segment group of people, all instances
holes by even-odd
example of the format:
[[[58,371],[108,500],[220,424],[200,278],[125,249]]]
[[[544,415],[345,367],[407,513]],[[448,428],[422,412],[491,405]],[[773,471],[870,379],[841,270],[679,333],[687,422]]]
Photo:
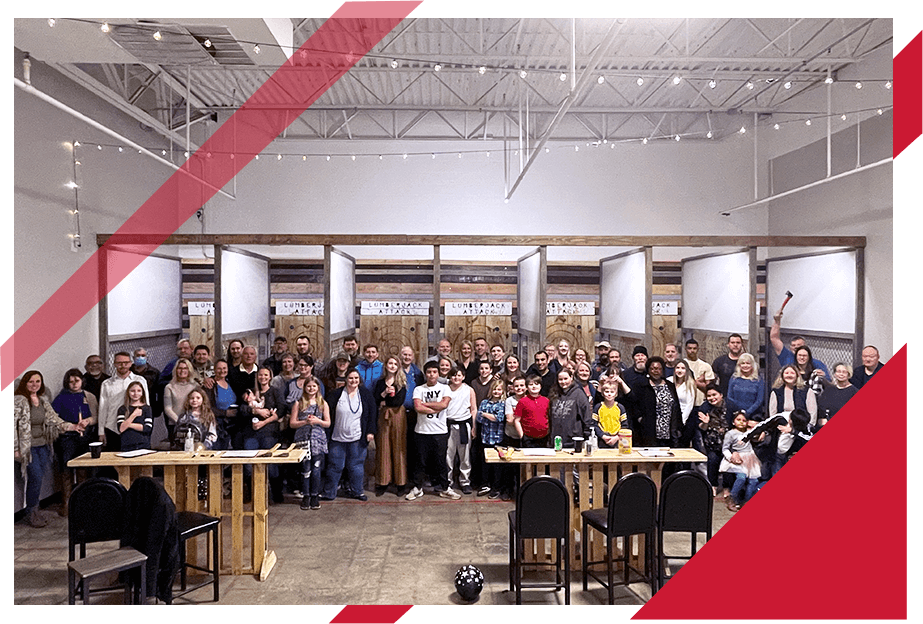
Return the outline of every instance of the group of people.
[[[595,435],[601,448],[618,446],[620,430],[631,428],[635,446],[695,447],[709,458],[703,468],[717,496],[735,511],[767,480],[882,367],[876,347],[862,349],[862,367],[855,371],[845,361],[834,364],[832,375],[798,336],[786,346],[780,338],[781,310],[775,317],[769,340],[782,367],[767,397],[756,357],[743,351],[743,340],[737,333],[728,337],[727,352],[710,364],[698,358],[698,341],[686,340],[682,359],[677,345],[667,343],[662,357],[635,346],[628,363],[607,341],[596,342],[594,356],[563,339],[535,353],[527,370],[517,356],[481,338],[462,341],[456,355],[449,340],[440,340],[435,353],[419,366],[411,346],[381,360],[378,345],[366,344],[361,351],[355,335],[344,338],[340,350],[326,362],[315,360],[309,337],[299,335],[291,352],[286,337],[276,337],[269,357],[258,366],[256,347],[232,339],[225,359],[211,360],[209,347],[179,340],[175,357],[160,371],[148,362],[145,348],[114,354],[115,374],[109,377],[98,354],[87,358],[84,371],[69,369],[53,402],[40,372],[28,370],[15,390],[16,457],[27,480],[27,521],[36,527],[45,524],[37,505],[43,474],[49,468],[52,444],[61,465],[84,452],[97,439],[110,451],[150,448],[154,417],[163,416],[171,445],[178,448],[188,440],[207,449],[264,449],[293,442],[308,455],[296,474],[283,474],[275,464],[268,469],[272,501],[282,502],[284,479],[301,499],[301,509],[318,509],[321,501],[343,496],[365,501],[365,464],[370,443],[376,444],[375,496],[383,496],[389,489],[409,501],[420,499],[428,485],[440,497],[455,500],[470,494],[508,500],[514,496],[517,476],[512,466],[485,463],[483,449],[490,446],[551,447],[558,436],[564,447],[573,447],[575,439]],[[65,478],[65,501],[71,483]]]

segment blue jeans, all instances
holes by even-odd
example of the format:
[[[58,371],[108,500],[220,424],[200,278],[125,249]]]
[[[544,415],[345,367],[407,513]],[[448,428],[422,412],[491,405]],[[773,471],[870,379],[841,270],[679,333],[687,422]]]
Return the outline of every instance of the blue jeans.
[[[27,467],[26,502],[27,509],[37,509],[40,501],[40,497],[44,478],[50,467],[51,457],[50,447],[48,445],[31,447],[31,462]]]
[[[302,472],[303,482],[302,491],[303,495],[310,495],[315,496],[322,493],[322,477],[326,454],[311,455],[311,458],[302,462]]]
[[[364,491],[365,474],[364,467],[368,447],[364,439],[353,442],[341,442],[330,440],[328,447],[328,463],[322,495],[331,499],[336,498],[337,488],[344,469],[346,470],[349,490],[351,495],[361,495]]]
[[[735,473],[735,480],[730,493],[732,500],[741,504],[750,500],[757,490],[758,478],[748,478],[746,474],[740,473]],[[745,498],[741,501],[740,494],[746,485]]]

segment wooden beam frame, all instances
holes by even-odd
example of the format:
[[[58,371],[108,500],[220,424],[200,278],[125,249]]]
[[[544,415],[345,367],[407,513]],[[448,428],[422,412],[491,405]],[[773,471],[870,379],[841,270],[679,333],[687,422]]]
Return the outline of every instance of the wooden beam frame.
[[[101,246],[112,240],[112,244],[133,244],[158,243],[166,245],[266,245],[270,246],[293,245],[316,246],[320,245],[433,246],[439,245],[526,246],[553,246],[576,247],[587,246],[610,247],[841,247],[866,248],[866,236],[550,236],[447,235],[329,234],[174,234],[163,240],[157,235],[118,235],[99,233],[96,245]]]

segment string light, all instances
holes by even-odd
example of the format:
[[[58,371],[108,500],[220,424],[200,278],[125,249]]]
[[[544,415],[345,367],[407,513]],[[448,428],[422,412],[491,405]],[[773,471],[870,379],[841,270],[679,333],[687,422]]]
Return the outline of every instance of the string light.
[[[390,61],[390,67],[393,69],[397,69],[399,66],[399,61],[395,59]]]
[[[881,108],[877,109],[877,115],[881,115],[883,114],[883,110]]]
[[[805,123],[808,126],[810,126],[812,123],[811,119],[807,119]]]
[[[861,81],[857,81],[855,84],[855,88],[857,89],[861,89],[863,85],[862,85]]]
[[[155,41],[161,41],[162,39],[162,35],[160,31],[159,30],[154,32],[152,36]]]
[[[327,154],[326,159],[328,162],[331,160],[331,156],[329,155],[328,156]]]
[[[486,66],[480,66],[478,70],[478,73],[481,75],[485,75],[487,71],[487,70]]]
[[[825,84],[833,84],[834,80],[832,76],[830,75],[828,75],[825,80]]]
[[[780,125],[777,123],[774,124],[774,129],[777,130],[781,129],[780,128]]]
[[[678,134],[676,135],[675,136],[675,141],[679,142],[681,140],[681,136]]]
[[[408,157],[408,154],[406,153],[403,154],[403,158],[405,161]]]
[[[786,81],[783,86],[786,90],[790,90],[792,87],[792,82],[790,81]]]
[[[643,77],[639,77],[636,82],[639,87],[644,85],[644,81]]]
[[[710,79],[708,83],[709,88],[714,89],[716,88],[717,84],[715,80],[714,79]]]
[[[884,85],[884,88],[888,90],[890,90],[892,87],[892,82],[890,81],[886,81]]]
[[[356,160],[356,156],[354,155],[351,156],[352,161],[355,161]]]
[[[601,85],[604,84],[605,80],[605,77],[603,76],[599,76],[597,79],[597,83]]]
[[[258,55],[261,51],[260,45],[259,44],[255,44],[253,48],[253,52]]]
[[[97,149],[101,151],[103,149],[102,145],[97,145]]]
[[[746,133],[746,129],[745,126],[741,126],[741,127],[738,132],[741,134],[745,134]]]
[[[302,158],[303,162],[307,160],[307,156],[305,155],[303,155]]]
[[[753,90],[755,86],[753,82],[752,81],[748,81],[746,84],[746,88],[749,90]]]
[[[109,33],[110,31],[110,27],[107,23],[103,23],[100,27],[101,31],[104,33]]]
[[[442,66],[440,63],[436,63],[433,68],[435,72],[437,72],[441,71],[442,67]]]
[[[673,85],[678,85],[681,81],[682,80],[680,76],[676,75],[678,76],[674,76],[672,80]]]
[[[81,145],[79,141],[75,141],[73,144],[73,147],[80,147],[80,145]]]
[[[565,82],[567,79],[567,74],[562,72],[559,77],[559,78],[561,82]]]
[[[278,154],[277,156],[277,160],[281,161],[283,157],[282,154]]]
[[[711,130],[709,130],[706,134],[706,138],[711,139],[713,138],[713,134]]]
[[[121,153],[125,150],[122,149],[124,148],[120,146],[118,148],[118,152]]]
[[[256,154],[255,156],[255,160],[259,160],[259,154]],[[184,155],[189,153],[187,152],[185,152]]]
[[[434,153],[431,154],[431,159],[435,159],[436,158],[436,154]]]
[[[55,27],[56,23],[56,19],[54,18],[48,18],[47,20],[48,26],[52,28]]]
[[[578,152],[579,150],[579,146],[575,146],[575,152]]]
[[[211,41],[208,39],[206,39],[203,44],[206,48],[210,48],[212,45]]]
[[[648,137],[647,139],[646,137],[642,139],[642,144],[647,145],[648,143]]]
[[[519,73],[519,75],[521,79],[525,79],[526,78],[528,74],[526,70],[525,69],[521,69]]]
[[[845,114],[844,113],[841,117],[842,120],[845,121],[847,120],[847,115]]]

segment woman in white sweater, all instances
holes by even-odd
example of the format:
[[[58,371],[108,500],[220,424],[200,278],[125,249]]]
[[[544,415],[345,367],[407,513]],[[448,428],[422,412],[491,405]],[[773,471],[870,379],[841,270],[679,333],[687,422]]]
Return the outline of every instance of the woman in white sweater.
[[[198,386],[192,381],[192,364],[187,358],[180,358],[174,368],[171,382],[165,387],[164,396],[164,414],[165,422],[169,435],[171,446],[174,440],[174,432],[177,421],[184,412],[184,403],[189,393]]]

